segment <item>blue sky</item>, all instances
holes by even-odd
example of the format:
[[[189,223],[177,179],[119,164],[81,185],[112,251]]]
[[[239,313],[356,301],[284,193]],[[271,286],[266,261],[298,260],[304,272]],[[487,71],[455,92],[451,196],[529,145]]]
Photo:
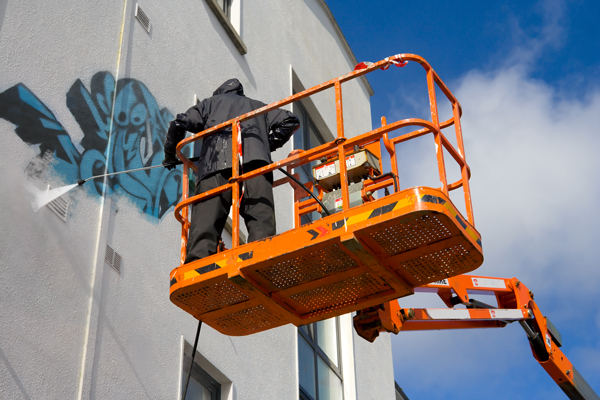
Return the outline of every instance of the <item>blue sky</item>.
[[[483,236],[485,263],[475,274],[519,278],[535,293],[538,306],[563,334],[563,351],[592,387],[600,394],[600,245],[600,212],[595,200],[600,198],[599,157],[600,140],[600,3],[592,1],[552,1],[366,2],[351,0],[326,0],[359,61],[376,61],[397,53],[415,53],[427,59],[462,104],[466,156],[473,173],[471,181],[476,227]],[[496,330],[409,332],[392,336],[395,377],[410,399],[562,399],[566,397],[533,358],[523,331],[515,324]],[[377,127],[382,114],[392,121],[404,118],[426,116],[428,107],[424,77],[418,66],[409,64],[406,68],[393,68],[368,75],[376,95],[372,98],[373,125]],[[437,185],[431,138],[423,138],[400,149],[400,186]],[[401,300],[402,307],[444,307],[433,295],[417,295]],[[451,197],[463,209],[459,195]],[[439,107],[443,118],[449,107]],[[458,172],[448,165],[450,176]]]

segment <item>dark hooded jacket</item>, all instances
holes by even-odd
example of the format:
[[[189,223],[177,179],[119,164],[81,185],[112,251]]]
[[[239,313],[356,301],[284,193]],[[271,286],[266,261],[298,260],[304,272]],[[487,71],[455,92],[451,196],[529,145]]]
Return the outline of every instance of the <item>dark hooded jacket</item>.
[[[165,154],[174,155],[176,150],[176,146],[185,136],[185,131],[198,133],[236,117],[265,106],[262,102],[244,96],[242,84],[236,79],[230,79],[224,83],[214,92],[212,97],[206,99],[176,117],[171,123],[165,141]],[[243,144],[243,156],[244,164],[254,161],[261,161],[266,165],[272,162],[270,152],[284,145],[299,126],[299,120],[293,113],[280,109],[276,109],[241,123]],[[231,126],[203,138],[201,145],[198,140],[194,145],[194,156],[199,156],[198,167],[198,181],[206,176],[225,169],[230,169],[232,165],[232,135]]]

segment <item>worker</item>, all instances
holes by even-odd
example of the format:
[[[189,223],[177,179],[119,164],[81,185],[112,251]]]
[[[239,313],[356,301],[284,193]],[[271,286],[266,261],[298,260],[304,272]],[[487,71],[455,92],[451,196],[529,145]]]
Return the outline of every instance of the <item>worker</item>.
[[[205,99],[182,114],[178,114],[170,124],[164,146],[165,157],[162,165],[170,170],[178,160],[176,154],[176,146],[185,136],[186,131],[197,133],[264,106],[262,102],[244,96],[242,84],[236,79],[229,79],[215,90],[212,97]],[[240,175],[265,166],[272,163],[270,152],[284,145],[299,126],[299,120],[293,113],[280,109],[276,109],[248,120],[241,122],[243,157]],[[227,220],[232,203],[232,192],[230,190],[192,205],[191,220],[185,264],[216,253],[218,243]],[[194,143],[194,156],[198,156],[195,195],[200,194],[226,184],[232,175],[232,132],[231,125]],[[276,234],[273,191],[273,173],[269,172],[244,182],[240,213],[243,218],[248,231],[248,242],[259,240]]]

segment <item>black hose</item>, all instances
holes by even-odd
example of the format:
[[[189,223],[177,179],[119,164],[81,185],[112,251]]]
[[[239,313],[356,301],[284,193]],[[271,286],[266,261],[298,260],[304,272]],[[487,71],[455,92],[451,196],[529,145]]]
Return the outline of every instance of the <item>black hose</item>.
[[[536,324],[534,324],[533,320],[524,320],[524,324],[530,328],[528,330],[524,325],[523,328],[526,332],[532,349],[538,361],[543,362],[547,361],[549,359],[549,355],[545,345],[543,335],[539,332]],[[530,336],[532,332],[534,336]]]
[[[199,322],[196,335],[192,353],[190,366],[189,369],[188,374],[182,395],[182,400],[185,400],[186,395],[189,382],[194,362],[195,355],[196,353],[199,336],[202,324],[202,321],[199,321]]]
[[[308,194],[314,198],[317,203],[321,206],[323,210],[328,216],[331,215],[331,214],[319,199],[303,184],[290,174],[288,172],[281,168],[279,168],[280,173],[281,172],[291,179],[296,183],[302,187]]]
[[[394,188],[394,192],[397,193],[398,191],[398,186],[397,179],[396,175],[390,172],[375,176],[369,176],[370,179],[374,181],[380,180],[387,177],[391,176],[393,178]]]

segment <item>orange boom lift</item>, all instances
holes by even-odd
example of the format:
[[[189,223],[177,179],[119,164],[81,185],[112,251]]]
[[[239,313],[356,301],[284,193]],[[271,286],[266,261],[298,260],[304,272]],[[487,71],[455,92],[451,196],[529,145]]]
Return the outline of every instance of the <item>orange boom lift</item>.
[[[460,121],[461,105],[429,64],[421,57],[411,54],[399,54],[374,63],[359,63],[354,71],[201,132],[178,143],[177,154],[184,164],[184,182],[188,181],[189,168],[197,168],[181,151],[183,147],[228,126],[232,126],[232,155],[232,177],[226,185],[189,198],[189,188],[184,184],[182,200],[175,209],[175,216],[181,224],[181,265],[170,274],[170,300],[200,321],[227,335],[248,335],[290,323],[299,326],[356,311],[355,328],[362,337],[373,342],[380,331],[398,332],[402,330],[503,326],[517,319],[526,328],[536,358],[562,387],[578,388],[580,376],[556,346],[556,336],[533,302],[533,296],[523,297],[524,285],[512,280],[462,275],[478,268],[483,262],[481,238],[475,227],[469,185],[470,169],[466,161]],[[240,174],[241,122],[330,88],[334,88],[337,125],[336,140],[309,150],[295,150],[285,159],[246,174]],[[379,69],[387,69],[392,65],[403,67],[408,61],[418,63],[425,69],[429,97],[431,120],[412,118],[389,123],[383,117],[381,127],[351,138],[344,137],[342,84]],[[277,169],[288,176],[274,182],[274,187],[289,183],[294,189],[295,228],[260,241],[240,245],[239,232],[240,185],[245,181]],[[232,190],[232,248],[184,265],[189,225],[189,205],[228,190]],[[429,134],[435,142],[440,188],[416,187],[401,190],[396,157],[396,144]],[[465,303],[469,309],[450,309],[443,312],[400,308],[396,299],[413,294],[416,290],[436,290],[448,306]],[[468,299],[469,281],[496,282],[499,310]],[[439,122],[436,94],[436,85],[452,104],[453,117]],[[314,181],[299,185],[292,168],[319,161],[313,168]],[[455,182],[447,183],[444,149],[459,166],[462,178]],[[449,192],[462,189],[467,214],[466,219],[450,201]],[[442,134],[442,129],[454,126],[457,148]],[[381,143],[390,157],[389,173],[383,173]],[[323,217],[302,226],[301,217],[319,212]],[[390,133],[404,127],[415,127],[415,131],[392,138]],[[386,195],[376,199],[374,192],[384,189]],[[590,390],[595,397],[570,397],[589,399],[599,398]],[[470,319],[453,317],[468,314]],[[440,322],[445,315],[447,322]]]

